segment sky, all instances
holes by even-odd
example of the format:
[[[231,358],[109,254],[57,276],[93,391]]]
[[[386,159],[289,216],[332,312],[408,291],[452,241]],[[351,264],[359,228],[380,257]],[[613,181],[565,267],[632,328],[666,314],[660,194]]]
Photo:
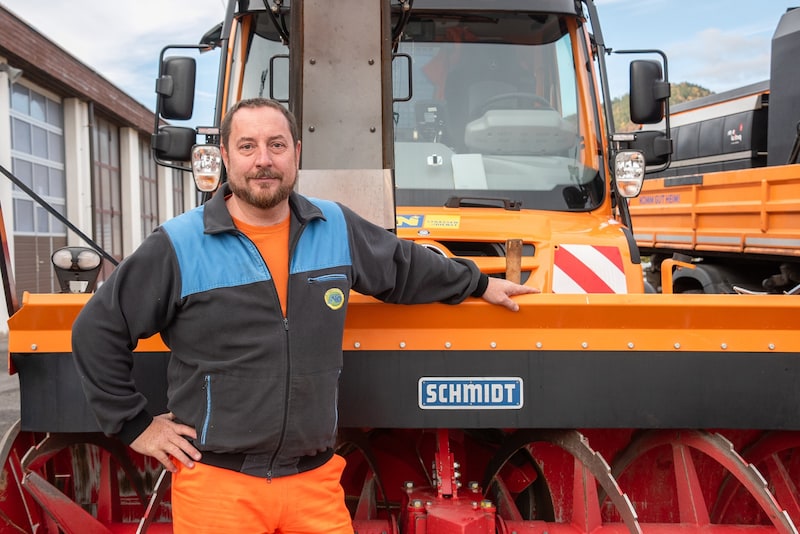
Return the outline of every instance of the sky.
[[[667,53],[669,78],[672,83],[692,82],[716,93],[768,79],[771,40],[780,17],[788,7],[800,6],[800,0],[596,0],[607,48],[616,49],[659,49]],[[159,52],[167,44],[193,44],[224,17],[225,0],[114,0],[106,2],[94,0],[0,0],[2,5],[147,107],[153,110],[155,101],[154,85],[157,74]],[[197,114],[211,116],[217,53],[201,55],[198,67],[198,84],[202,90],[196,101]],[[617,97],[627,92],[627,66],[632,57],[627,54],[609,57],[610,84],[612,96]]]
[[[691,82],[717,93],[769,79],[770,50],[772,38],[781,16],[790,7],[800,7],[800,0],[596,0],[606,46],[615,49],[659,49],[667,54],[669,79],[671,83]],[[609,57],[611,94],[615,97],[628,92],[627,81],[627,66],[632,57],[626,54]]]
[[[158,73],[158,61],[162,48],[171,44],[197,44],[205,33],[224,19],[226,0],[0,0],[0,4],[65,50],[151,110],[155,109],[155,83]],[[211,117],[214,104],[213,90],[216,83],[216,68],[219,58],[218,52],[194,54],[198,60],[198,86],[205,85],[205,91],[198,94],[195,103],[197,125],[209,125],[201,116]],[[207,72],[205,83],[200,83],[200,71]]]

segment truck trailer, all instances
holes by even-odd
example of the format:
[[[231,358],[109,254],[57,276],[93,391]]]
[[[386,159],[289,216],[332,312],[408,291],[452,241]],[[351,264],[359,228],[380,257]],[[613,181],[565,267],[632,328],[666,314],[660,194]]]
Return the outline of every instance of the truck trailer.
[[[800,85],[793,61],[800,50],[800,9],[791,9],[782,16],[773,37],[769,80],[680,104],[671,109],[671,130],[674,148],[669,169],[649,175],[639,196],[630,201],[636,240],[642,254],[650,259],[645,274],[652,287],[659,288],[663,260],[668,259],[690,264],[689,268],[673,265],[673,290],[677,292],[706,293],[763,292],[800,294],[800,168],[797,163],[800,150]]]

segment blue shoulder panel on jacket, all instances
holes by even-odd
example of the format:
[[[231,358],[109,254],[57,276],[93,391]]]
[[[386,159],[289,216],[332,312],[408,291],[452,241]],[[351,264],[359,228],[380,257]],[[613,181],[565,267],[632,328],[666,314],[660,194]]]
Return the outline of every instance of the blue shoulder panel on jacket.
[[[230,233],[225,233],[210,235],[204,233],[203,215],[205,207],[201,206],[166,222],[162,226],[170,238],[177,257],[181,273],[181,297],[219,288],[244,285],[269,280],[270,276],[265,264],[254,244],[245,237]]]
[[[323,212],[325,219],[313,219],[303,231],[290,264],[290,274],[313,271],[343,266],[348,266],[352,264],[347,226],[342,210],[335,202],[317,199],[308,199]]]

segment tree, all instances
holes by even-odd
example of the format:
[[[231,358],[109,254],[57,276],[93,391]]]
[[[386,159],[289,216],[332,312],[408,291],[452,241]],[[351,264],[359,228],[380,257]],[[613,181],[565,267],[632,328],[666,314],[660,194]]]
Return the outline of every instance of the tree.
[[[612,109],[614,121],[617,132],[628,132],[638,130],[641,126],[631,122],[629,114],[630,104],[630,97],[627,93],[619,97],[612,100]],[[670,106],[709,95],[714,93],[709,90],[701,86],[687,82],[683,82],[671,85]]]

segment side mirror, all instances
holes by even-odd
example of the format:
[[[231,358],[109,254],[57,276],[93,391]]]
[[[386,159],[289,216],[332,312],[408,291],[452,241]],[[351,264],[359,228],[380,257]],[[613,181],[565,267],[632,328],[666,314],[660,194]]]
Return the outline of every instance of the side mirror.
[[[170,120],[187,120],[192,118],[196,78],[196,63],[194,59],[189,57],[179,57],[175,56],[164,59],[161,64],[159,77],[156,82],[157,104],[157,109],[161,117]]]
[[[630,115],[632,122],[639,124],[654,124],[660,122],[664,117],[665,102],[670,98],[670,84],[663,79],[661,63],[651,60],[637,60],[630,63]]]
[[[173,126],[160,126],[157,133],[152,136],[151,143],[153,150],[157,160],[163,160],[175,162],[185,162],[191,160],[192,148],[196,142],[196,132],[193,128]]]
[[[639,130],[631,133],[632,139],[626,142],[625,147],[629,149],[640,151],[643,155],[648,166],[663,165],[669,162],[673,149],[671,139],[667,138],[664,131]]]

